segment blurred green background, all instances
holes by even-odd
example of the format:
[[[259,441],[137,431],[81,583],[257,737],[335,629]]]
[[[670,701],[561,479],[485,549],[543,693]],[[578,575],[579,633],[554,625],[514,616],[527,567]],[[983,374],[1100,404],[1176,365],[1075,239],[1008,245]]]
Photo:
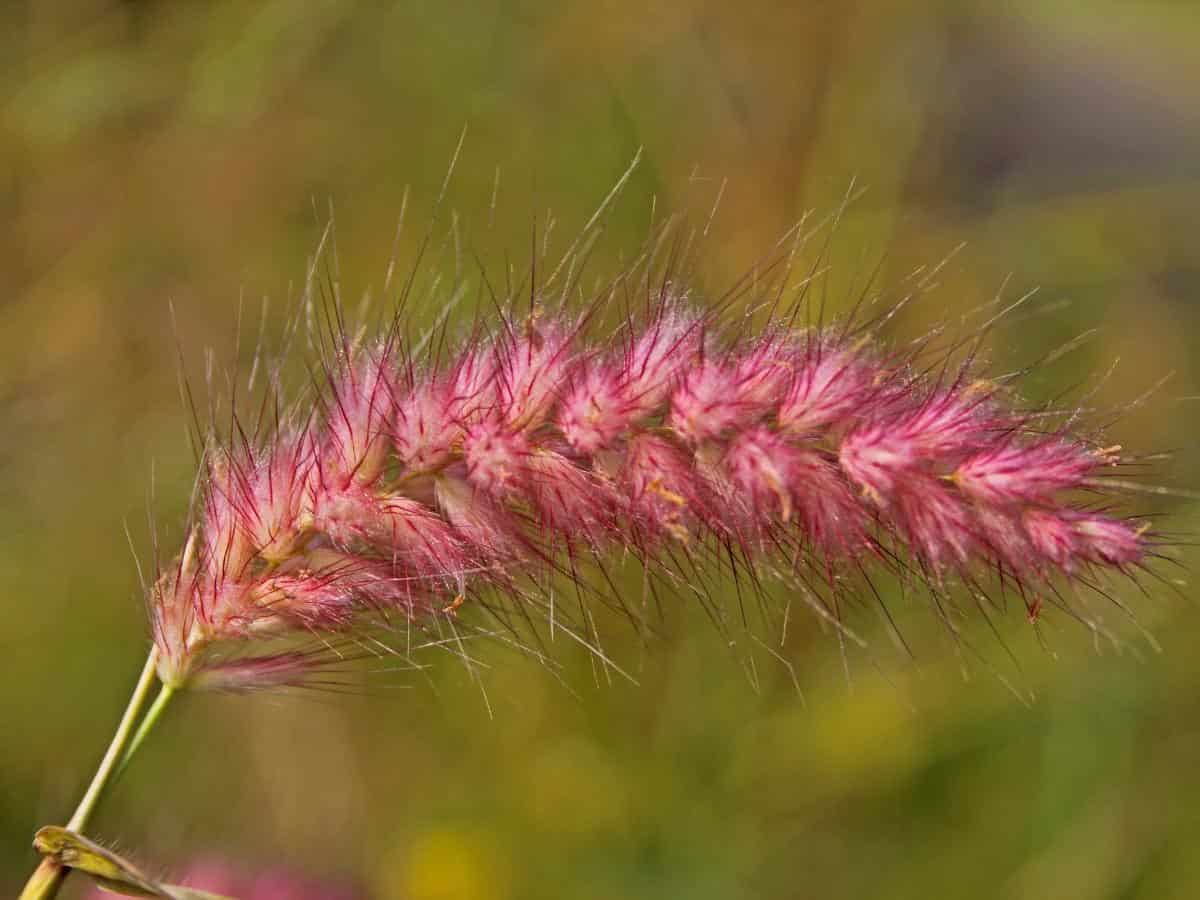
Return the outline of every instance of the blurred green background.
[[[312,0],[219,3],[65,0],[0,6],[0,892],[15,893],[34,861],[28,842],[35,826],[67,818],[111,732],[147,645],[131,543],[149,556],[145,511],[149,492],[166,541],[176,540],[192,477],[169,302],[190,372],[200,370],[206,348],[232,362],[240,300],[254,318],[265,295],[277,328],[333,205],[343,290],[352,298],[382,285],[406,185],[410,225],[395,250],[401,265],[411,261],[462,127],[469,133],[447,201],[469,246],[493,267],[527,254],[531,222],[553,209],[560,246],[581,226],[640,146],[645,156],[615,212],[596,267],[618,266],[645,238],[651,210],[704,210],[728,180],[697,276],[726,285],[808,209],[833,210],[853,180],[864,190],[836,235],[832,286],[847,284],[882,258],[885,285],[967,243],[942,274],[938,290],[896,325],[902,335],[988,302],[1011,274],[1010,296],[1041,288],[1032,310],[1002,324],[988,346],[998,369],[1011,370],[1092,327],[1099,334],[1074,354],[1030,374],[1031,398],[1096,389],[1091,403],[1117,408],[1172,377],[1113,426],[1113,443],[1175,454],[1147,478],[1157,485],[1200,486],[1196,420],[1200,327],[1200,9],[1186,0],[711,2],[435,2],[353,4]],[[1099,610],[1129,642],[1118,652],[1059,615],[1045,618],[1040,637],[1014,608],[995,637],[980,621],[966,628],[983,660],[958,654],[919,598],[890,597],[917,659],[898,653],[868,608],[853,621],[872,645],[844,663],[836,639],[801,621],[787,644],[802,698],[785,668],[762,665],[756,682],[696,611],[674,611],[643,653],[638,637],[614,628],[605,646],[637,672],[638,685],[596,679],[585,655],[563,648],[566,688],[542,668],[497,650],[485,679],[493,716],[463,668],[446,663],[425,679],[402,675],[347,696],[183,697],[90,829],[167,871],[211,855],[354,881],[377,898],[1177,898],[1200,896],[1200,621],[1191,590],[1149,579],[1119,588],[1139,623]],[[1194,532],[1196,513],[1171,497],[1133,503],[1169,514],[1172,532]],[[453,220],[447,212],[434,238],[441,249]]]

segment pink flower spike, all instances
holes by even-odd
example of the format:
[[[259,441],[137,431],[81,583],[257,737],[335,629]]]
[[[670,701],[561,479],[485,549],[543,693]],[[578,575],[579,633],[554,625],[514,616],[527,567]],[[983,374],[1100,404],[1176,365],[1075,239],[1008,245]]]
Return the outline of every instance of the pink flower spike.
[[[740,498],[760,528],[770,529],[781,523],[797,522],[806,543],[830,557],[846,557],[866,544],[868,518],[865,509],[855,498],[835,466],[815,451],[795,446],[779,435],[760,427],[744,434],[732,443],[725,457],[725,467],[734,484],[743,494]]]
[[[297,651],[283,653],[210,661],[196,677],[193,685],[199,689],[238,692],[266,690],[301,685],[310,680],[325,660],[319,655]]]
[[[671,400],[670,424],[684,439],[696,444],[717,437],[753,416],[753,411],[741,399],[736,372],[723,364],[707,360],[698,368],[683,377]]]
[[[265,450],[213,451],[220,454],[210,465],[205,506],[205,544],[202,552],[212,578],[239,577],[246,563],[256,554],[270,560],[286,558],[293,548],[308,512],[308,498],[313,471],[314,453],[307,431],[286,432],[273,437]]]
[[[630,352],[620,360],[620,378],[623,402],[628,405],[631,421],[640,421],[650,414],[668,398],[679,375],[693,365],[700,354],[702,337],[700,320],[668,305],[635,341]]]
[[[1075,529],[1078,539],[1081,557],[1092,563],[1122,568],[1139,563],[1145,556],[1144,528],[1134,526],[1126,521],[1096,514],[1080,514],[1075,522]]]
[[[446,472],[439,476],[434,484],[438,508],[456,531],[481,558],[493,562],[513,562],[527,556],[527,543],[521,535],[521,522],[515,514],[475,487],[460,474],[455,472]]]
[[[400,461],[408,467],[417,470],[432,470],[448,461],[461,434],[458,402],[451,386],[439,383],[431,383],[420,386],[397,404],[393,432],[393,439]]]
[[[871,426],[853,432],[842,442],[839,451],[839,464],[851,480],[855,482],[870,501],[879,506],[886,506],[906,472],[914,467],[917,458],[910,445],[894,440],[882,426]]]
[[[482,410],[490,410],[497,402],[490,350],[472,347],[456,358],[446,373],[418,373],[412,377],[415,382],[405,390],[397,390],[392,431],[392,439],[400,462],[411,471],[434,471],[448,463],[456,452],[466,426],[480,417]]]
[[[552,543],[561,536],[570,542],[575,531],[590,539],[598,539],[601,531],[612,528],[610,522],[611,491],[577,465],[550,448],[531,449],[526,437],[492,421],[473,427],[464,440],[463,449],[468,479],[475,488],[497,500],[514,499],[529,502],[541,523],[553,530],[544,536]]]
[[[331,379],[325,446],[321,448],[321,475],[341,488],[353,482],[363,485],[373,484],[379,477],[386,463],[394,402],[390,377],[393,362],[390,353],[380,350],[362,354],[359,359],[347,362]]]
[[[574,449],[582,453],[591,454],[610,444],[628,428],[633,418],[633,404],[626,401],[620,374],[607,365],[594,364],[585,370],[573,389],[569,391],[563,401],[559,415],[559,424],[565,438]]]
[[[206,576],[215,583],[241,579],[256,552],[245,524],[247,516],[245,503],[253,493],[253,462],[236,458],[222,450],[217,450],[218,455],[209,461],[203,505],[203,539],[200,550],[201,566]]]
[[[1037,572],[1042,561],[1034,547],[1020,517],[1019,513],[1008,508],[997,508],[984,505],[976,505],[973,510],[982,553],[991,563],[1000,567],[1007,575],[1019,578],[1031,572]]]
[[[880,401],[882,389],[873,382],[876,374],[865,361],[846,350],[813,337],[798,356],[795,369],[780,404],[777,417],[780,428],[792,434],[805,434],[845,420],[853,414],[861,417]]]
[[[715,495],[703,476],[694,465],[690,454],[664,438],[646,434],[630,439],[621,469],[623,486],[626,491],[633,525],[643,527],[652,535],[666,533],[682,541],[688,540],[691,532],[698,524],[715,525],[719,520],[714,512]]]
[[[526,495],[534,508],[539,522],[552,543],[571,545],[581,538],[596,544],[616,533],[616,499],[611,483],[597,477],[554,450],[542,449],[529,454],[526,470],[527,474]]]
[[[895,409],[896,401],[876,411],[869,422],[852,430],[842,442],[839,453],[840,462],[847,475],[859,485],[873,502],[886,506],[891,495],[901,488],[912,473],[952,466],[964,454],[978,451],[994,439],[991,433],[997,422],[982,399],[962,392],[942,391],[930,395],[914,408]]]
[[[329,538],[336,548],[350,552],[367,552],[401,566],[429,585],[461,592],[466,575],[480,567],[472,560],[461,538],[445,520],[423,504],[408,497],[375,493],[367,489],[351,487],[345,491],[320,495],[314,514],[314,527]]]
[[[1079,487],[1094,470],[1108,461],[1079,444],[1061,439],[1053,439],[1034,444],[1024,444],[1014,441],[987,449],[968,458],[957,467],[952,477],[959,489],[979,502],[995,504],[1027,503],[1046,499],[1059,491]]]
[[[979,530],[968,508],[957,495],[937,480],[926,476],[915,475],[906,478],[888,508],[888,517],[919,559],[933,571],[939,573],[950,566],[963,568],[973,554],[980,552]]]
[[[1035,508],[1024,511],[1022,523],[1032,548],[1037,555],[1039,568],[1045,569],[1049,566],[1069,574],[1076,568],[1079,542],[1072,523],[1059,512]]]
[[[546,420],[556,402],[571,361],[571,331],[554,324],[537,329],[531,322],[526,335],[498,344],[495,354],[494,375],[496,381],[497,415],[513,429],[535,428]]]
[[[700,332],[698,321],[665,311],[627,350],[614,358],[598,356],[582,367],[582,373],[575,373],[574,386],[565,392],[559,415],[559,424],[568,443],[580,453],[594,453],[654,415],[674,389],[679,375],[699,354]]]
[[[934,390],[909,415],[896,417],[893,432],[896,443],[910,443],[914,452],[928,459],[945,459],[957,454],[977,451],[992,441],[999,424],[984,388]]]
[[[247,472],[244,497],[238,507],[243,526],[258,555],[269,562],[281,562],[293,552],[311,515],[310,504],[315,455],[308,431],[278,434],[271,443],[265,456],[254,461],[252,469]]]
[[[734,364],[739,400],[756,416],[761,416],[770,410],[778,408],[793,379],[796,352],[793,338],[785,334],[765,336],[750,342],[740,350]]]
[[[777,338],[768,338],[752,346],[735,358],[722,361],[708,360],[683,375],[671,399],[670,423],[682,437],[697,444],[755,424],[777,405],[790,377],[790,361]]]
[[[257,555],[271,562],[288,558],[299,539],[307,516],[314,457],[311,442],[306,431],[286,432],[273,437],[268,447],[259,453],[251,449],[237,451],[214,450],[204,500],[204,540],[201,553],[206,574],[216,582],[241,579],[249,562]]]
[[[269,621],[286,620],[305,630],[341,630],[364,613],[376,612],[385,616],[395,611],[411,619],[434,608],[426,586],[400,565],[332,550],[315,550],[299,561],[295,570],[265,576],[253,585],[248,600]]]
[[[777,401],[785,386],[786,370],[773,343],[769,343],[733,361],[719,362],[710,359],[683,376],[671,399],[670,425],[686,440],[698,444],[753,425],[762,419]]]
[[[1122,569],[1140,563],[1146,554],[1145,529],[1125,521],[1100,514],[1061,510],[1031,509],[1024,514],[1024,526],[1034,547],[1045,560],[1056,568],[1071,573],[1083,562]]]
[[[417,350],[397,342],[339,361],[315,400],[290,405],[273,435],[210,450],[188,543],[176,564],[157,576],[150,601],[162,675],[173,685],[290,681],[290,660],[238,649],[259,637],[343,635],[396,618],[405,623],[451,614],[477,588],[503,592],[524,617],[528,584],[540,589],[549,574],[573,575],[575,555],[629,554],[672,581],[696,575],[670,568],[713,560],[793,578],[796,584],[840,592],[870,565],[925,578],[938,592],[953,575],[976,586],[992,577],[1034,597],[1058,582],[1111,572],[1131,576],[1150,550],[1138,523],[1082,508],[1072,492],[1105,493],[1096,468],[1115,462],[1112,451],[1094,451],[1072,432],[1037,436],[1030,427],[1031,415],[964,366],[948,381],[885,362],[887,350],[825,333],[771,326],[765,334],[737,334],[714,317],[688,313],[670,296],[641,325],[631,316],[613,337],[589,340],[580,318],[541,316],[522,327],[477,325],[458,350],[416,362]]]
[[[510,429],[493,419],[475,426],[468,431],[463,441],[462,450],[467,469],[467,478],[478,490],[501,499],[516,493],[526,480],[527,457],[530,453],[528,443],[521,433]]]

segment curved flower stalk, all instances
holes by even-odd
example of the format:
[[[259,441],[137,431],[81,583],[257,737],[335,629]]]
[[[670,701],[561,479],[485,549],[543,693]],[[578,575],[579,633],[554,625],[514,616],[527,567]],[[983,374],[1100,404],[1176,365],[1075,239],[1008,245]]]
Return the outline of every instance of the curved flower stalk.
[[[657,299],[613,333],[598,334],[590,315],[561,311],[499,316],[490,332],[477,325],[452,352],[409,344],[395,327],[375,340],[350,340],[339,325],[318,389],[290,407],[272,396],[272,425],[208,440],[191,523],[181,553],[155,577],[149,600],[154,646],[151,662],[164,688],[135,733],[115,741],[109,775],[127,761],[174,692],[183,689],[255,690],[304,683],[370,626],[433,630],[487,595],[506,595],[524,616],[544,613],[527,583],[555,573],[574,578],[576,560],[624,554],[683,580],[706,557],[795,580],[806,591],[839,595],[855,577],[888,570],[939,591],[952,580],[979,586],[986,578],[1017,587],[1034,616],[1045,598],[1058,603],[1064,581],[1091,585],[1105,572],[1132,575],[1156,549],[1147,523],[1113,513],[1103,477],[1124,461],[1121,452],[1039,410],[1024,409],[1010,390],[981,378],[972,360],[931,372],[921,354],[890,352],[872,330],[851,325],[795,327],[793,313],[737,330],[665,280]],[[53,887],[26,892],[25,898],[53,896]],[[305,646],[278,646],[278,640],[299,637]]]

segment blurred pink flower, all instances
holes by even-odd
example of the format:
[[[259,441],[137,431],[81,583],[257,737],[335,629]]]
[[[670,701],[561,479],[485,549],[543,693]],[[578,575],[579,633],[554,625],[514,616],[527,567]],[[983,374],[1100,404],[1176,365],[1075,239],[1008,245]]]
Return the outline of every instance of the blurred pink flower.
[[[204,859],[194,862],[178,875],[172,874],[168,879],[171,883],[242,900],[366,900],[368,894],[346,881],[316,879],[285,867],[274,866],[255,873],[246,868],[215,859]],[[89,900],[111,900],[116,895],[93,887],[88,894]]]

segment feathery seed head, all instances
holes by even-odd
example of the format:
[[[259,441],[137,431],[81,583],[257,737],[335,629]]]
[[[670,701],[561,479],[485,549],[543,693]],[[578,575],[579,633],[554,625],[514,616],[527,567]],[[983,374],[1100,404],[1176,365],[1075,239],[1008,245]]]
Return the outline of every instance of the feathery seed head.
[[[436,505],[439,511],[475,555],[486,564],[513,564],[524,556],[525,541],[521,529],[522,523],[518,513],[470,483],[461,471],[447,471],[437,478],[435,488]]]
[[[392,355],[385,347],[376,352],[363,354],[360,359],[344,361],[331,379],[328,401],[329,410],[324,429],[324,443],[319,449],[319,465],[322,483],[328,481],[342,488],[353,482],[362,485],[370,485],[378,479],[387,460],[388,440],[394,409],[392,378],[394,363]]]
[[[707,527],[725,530],[716,510],[718,504],[714,490],[692,454],[680,444],[665,437],[646,432],[630,439],[621,466],[630,526],[654,536],[669,534],[685,542],[694,531]]]
[[[834,463],[814,447],[808,447],[789,441],[781,432],[760,426],[737,437],[726,452],[725,465],[741,503],[754,527],[761,531],[774,531],[794,523],[804,536],[804,540],[823,556],[844,558],[863,549],[868,541],[868,512],[856,498]]]
[[[564,385],[572,360],[572,328],[552,323],[539,329],[532,321],[523,336],[498,341],[494,350],[490,378],[496,394],[496,415],[512,429],[531,429],[541,425],[550,414]]]
[[[719,437],[755,422],[768,406],[753,388],[758,384],[747,385],[746,374],[740,371],[740,366],[708,360],[696,369],[685,375],[672,397],[669,424],[683,438],[696,445]]]
[[[952,476],[957,488],[980,503],[997,504],[1033,502],[1049,497],[1060,491],[1080,486],[1099,467],[1114,462],[1076,442],[1059,438],[1035,442],[1021,441],[1001,441],[965,459],[955,470]]]
[[[778,427],[785,432],[800,435],[835,425],[854,413],[862,414],[870,403],[879,403],[886,391],[876,382],[884,377],[883,371],[848,348],[841,348],[830,339],[810,338],[805,340],[794,361],[794,368],[780,400],[777,416]]]
[[[527,477],[526,471],[530,449],[523,433],[507,428],[494,418],[472,427],[466,434],[462,444],[462,451],[466,466],[468,480],[479,490],[501,499],[516,494]]]
[[[632,344],[616,354],[598,354],[584,367],[584,373],[564,395],[558,423],[566,440],[580,453],[594,454],[612,446],[614,440],[653,416],[673,390],[679,375],[699,358],[702,337],[698,318],[683,315],[669,303],[642,333],[632,338]]]
[[[182,555],[153,587],[151,603],[164,680],[237,689],[302,680],[315,664],[312,653],[253,652],[253,639],[268,635],[311,635],[322,641],[371,620],[425,625],[454,614],[464,598],[490,589],[524,602],[518,578],[574,570],[576,555],[623,551],[664,570],[715,550],[737,565],[787,572],[836,594],[847,575],[880,566],[939,588],[953,575],[974,582],[990,571],[1037,596],[1100,570],[1132,573],[1153,550],[1144,526],[1080,505],[1078,495],[1102,493],[1098,469],[1121,464],[1115,448],[1098,451],[1070,431],[1039,433],[1013,399],[963,364],[954,378],[922,375],[914,359],[889,359],[872,334],[791,326],[787,318],[731,336],[715,317],[690,310],[676,292],[667,289],[646,317],[630,317],[609,341],[590,339],[583,319],[536,310],[525,323],[504,320],[486,343],[479,327],[458,351],[421,360],[398,335],[367,349],[338,346],[314,415],[286,414],[267,438],[214,447],[207,457],[197,521]]]

